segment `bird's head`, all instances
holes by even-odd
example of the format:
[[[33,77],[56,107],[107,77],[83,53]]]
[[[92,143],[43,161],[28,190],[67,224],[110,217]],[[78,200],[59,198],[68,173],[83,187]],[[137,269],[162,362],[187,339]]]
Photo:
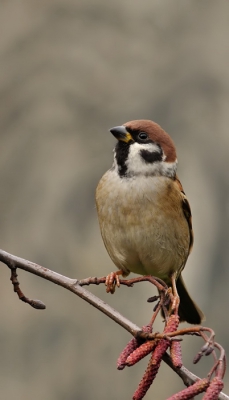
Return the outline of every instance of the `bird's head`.
[[[114,166],[121,177],[131,177],[139,175],[153,176],[158,176],[162,175],[167,177],[174,178],[176,174],[177,164],[176,151],[174,143],[170,137],[159,125],[152,121],[148,120],[135,120],[113,128],[109,131],[114,135],[118,142],[115,148]]]

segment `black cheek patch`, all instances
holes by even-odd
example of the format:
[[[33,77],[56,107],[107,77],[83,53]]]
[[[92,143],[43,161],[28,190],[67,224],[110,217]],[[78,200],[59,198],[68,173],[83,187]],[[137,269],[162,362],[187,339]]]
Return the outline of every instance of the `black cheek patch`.
[[[159,147],[157,151],[152,152],[144,149],[142,149],[140,153],[142,158],[143,158],[146,163],[153,163],[158,161],[162,161],[162,155],[163,157],[162,151]]]

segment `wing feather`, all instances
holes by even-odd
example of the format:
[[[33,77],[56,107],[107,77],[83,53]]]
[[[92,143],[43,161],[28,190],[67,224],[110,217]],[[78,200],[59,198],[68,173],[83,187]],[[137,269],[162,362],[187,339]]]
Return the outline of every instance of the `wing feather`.
[[[182,196],[182,206],[183,212],[188,224],[189,228],[190,236],[189,253],[189,255],[191,251],[193,246],[194,238],[192,226],[192,217],[190,205],[184,191],[181,183],[177,176],[175,178],[175,182],[179,188],[180,191]]]

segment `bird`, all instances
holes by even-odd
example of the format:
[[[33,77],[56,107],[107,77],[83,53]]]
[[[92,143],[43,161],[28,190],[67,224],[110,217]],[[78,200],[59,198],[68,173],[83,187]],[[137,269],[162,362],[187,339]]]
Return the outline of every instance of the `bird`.
[[[170,287],[175,284],[180,301],[178,311],[180,321],[185,321],[191,324],[200,324],[205,316],[189,295],[182,276],[182,272],[193,246],[193,240],[192,217],[189,203],[177,174],[177,158],[175,144],[169,135],[156,122],[141,119],[128,122],[110,129],[111,134],[118,140],[114,150],[114,159],[112,167],[103,175],[97,186],[95,196],[98,219],[102,238],[108,254],[118,270],[108,275],[106,280],[107,292],[114,293],[116,284],[119,287],[119,276],[127,277],[130,272],[142,275],[150,275],[161,279]]]

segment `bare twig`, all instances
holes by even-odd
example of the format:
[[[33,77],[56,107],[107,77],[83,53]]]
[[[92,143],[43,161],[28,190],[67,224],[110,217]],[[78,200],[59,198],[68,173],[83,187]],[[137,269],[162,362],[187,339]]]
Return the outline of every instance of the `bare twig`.
[[[11,279],[14,286],[14,290],[18,293],[19,298],[23,297],[26,298],[23,293],[18,290],[19,284],[17,280],[17,275],[15,270],[18,268],[29,272],[58,285],[72,292],[102,312],[121,326],[135,337],[140,337],[144,338],[145,333],[141,329],[99,298],[81,286],[82,285],[86,285],[91,283],[98,284],[105,278],[90,278],[86,280],[79,281],[62,275],[41,266],[37,264],[13,255],[2,250],[0,250],[0,260],[10,268],[12,272],[11,275]],[[173,366],[170,356],[166,352],[163,357],[163,361],[167,363],[181,378],[186,385],[189,385],[195,382],[200,378],[193,374],[183,366],[180,369]],[[129,286],[138,281],[142,281],[151,280],[147,277],[141,277],[140,279],[136,278],[135,282],[131,280],[125,284]],[[186,329],[184,329],[167,335],[171,337],[178,335],[187,334]],[[229,396],[221,392],[218,399],[223,400],[229,400]],[[161,285],[161,290],[165,290],[165,286],[157,280],[157,285]],[[155,335],[151,334],[147,334],[147,339],[155,338]],[[192,334],[198,334],[199,333],[198,329],[193,329]]]
[[[11,276],[10,281],[11,279],[14,288],[14,292],[16,292],[20,300],[32,306],[33,308],[38,309],[45,309],[46,307],[44,303],[42,301],[38,300],[30,299],[24,295],[24,294],[20,288],[18,279],[17,278],[18,276],[16,270],[17,272],[17,268],[13,267],[9,267],[11,268]]]

